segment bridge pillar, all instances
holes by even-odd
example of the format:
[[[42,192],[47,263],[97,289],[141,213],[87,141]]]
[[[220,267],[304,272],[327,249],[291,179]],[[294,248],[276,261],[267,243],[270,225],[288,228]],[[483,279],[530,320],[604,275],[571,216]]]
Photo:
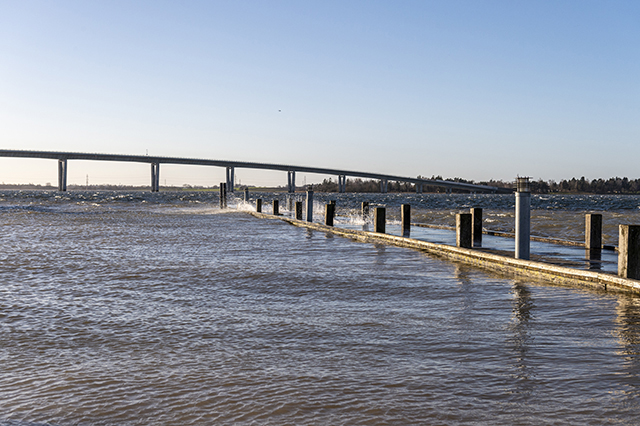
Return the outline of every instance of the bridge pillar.
[[[415,186],[417,195],[418,194],[422,194],[423,192],[423,184],[419,183],[416,183]]]
[[[296,188],[295,179],[295,171],[288,171],[288,186],[287,184],[288,192],[291,193],[295,193]]]
[[[226,170],[226,192],[229,193],[233,193],[234,191],[235,176],[234,175],[234,167],[227,167]]]
[[[67,191],[67,159],[59,159],[58,166],[58,190],[61,191]]]
[[[346,175],[338,175],[338,187],[339,193],[345,193],[346,191]]]
[[[151,163],[151,191],[154,192],[159,192],[159,163]]]
[[[381,179],[380,182],[380,192],[383,193],[387,193],[388,187],[388,180],[384,179]]]

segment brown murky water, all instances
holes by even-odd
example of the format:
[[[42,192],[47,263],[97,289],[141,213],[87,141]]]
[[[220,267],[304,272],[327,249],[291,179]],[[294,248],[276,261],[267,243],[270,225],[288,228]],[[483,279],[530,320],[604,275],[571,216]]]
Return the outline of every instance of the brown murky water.
[[[502,277],[402,248],[364,244],[233,212],[218,212],[213,195],[130,194],[9,194],[0,203],[0,366],[0,425],[200,425],[235,424],[320,425],[439,424],[443,425],[636,424],[640,414],[640,299]],[[568,224],[581,223],[579,210],[539,209],[533,213],[551,234],[580,239]],[[446,220],[449,210],[427,206],[415,212]],[[637,211],[620,209],[607,214],[634,221]],[[508,219],[495,225],[508,227]]]

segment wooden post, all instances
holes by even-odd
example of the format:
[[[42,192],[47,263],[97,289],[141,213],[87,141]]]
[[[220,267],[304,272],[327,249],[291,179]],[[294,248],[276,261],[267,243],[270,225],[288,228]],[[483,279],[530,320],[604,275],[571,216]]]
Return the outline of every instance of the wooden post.
[[[601,250],[602,246],[602,214],[585,214],[585,248],[591,250]]]
[[[483,212],[482,208],[471,208],[470,212],[472,216],[472,236],[473,246],[481,247],[482,243],[482,220]]]
[[[307,190],[306,205],[306,221],[308,222],[312,222],[313,220],[313,190]]]
[[[408,237],[410,234],[411,212],[411,206],[408,204],[401,204],[401,215],[402,231],[402,235]]]
[[[273,201],[273,215],[279,215],[279,200],[275,199]]]
[[[365,201],[363,201],[361,205],[362,215],[363,219],[367,219],[369,215],[370,211],[369,206],[369,202]]]
[[[618,248],[619,252],[618,261],[618,275],[623,278],[640,279],[640,225],[619,225],[619,243]]]
[[[472,218],[470,213],[457,213],[456,216],[456,246],[464,248],[472,248]]]
[[[303,203],[300,201],[296,201],[295,204],[295,219],[300,220],[304,219],[303,218]]]
[[[262,199],[257,199],[256,202],[256,212],[262,212]]]
[[[374,211],[374,232],[385,233],[386,219],[385,214],[386,216],[386,209],[383,207],[376,207]]]
[[[325,205],[325,225],[329,226],[333,226],[334,222],[335,204],[333,203],[329,203]]]
[[[222,209],[226,208],[226,183],[222,182],[221,181],[219,189],[220,205],[220,209]]]

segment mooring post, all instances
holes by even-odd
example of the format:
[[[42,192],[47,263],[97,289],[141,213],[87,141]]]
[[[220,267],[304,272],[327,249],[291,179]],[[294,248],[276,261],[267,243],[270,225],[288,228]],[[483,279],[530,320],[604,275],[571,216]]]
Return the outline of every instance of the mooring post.
[[[333,226],[334,222],[335,207],[335,203],[329,203],[325,205],[325,225],[329,226]]]
[[[520,259],[529,260],[530,256],[530,202],[531,198],[529,181],[529,177],[518,177],[517,182],[515,222],[515,258]]]
[[[313,220],[313,190],[309,189],[306,194],[306,221],[308,222],[312,222]]]
[[[601,250],[602,246],[602,214],[585,214],[585,248],[591,250]]]
[[[300,201],[296,201],[295,204],[295,219],[298,220],[302,220],[303,218],[303,203]]]
[[[470,212],[472,216],[472,236],[473,246],[481,247],[482,243],[482,220],[483,220],[482,216],[483,212],[482,208],[471,208]]]
[[[408,237],[410,234],[411,212],[411,206],[408,204],[401,204],[401,215],[402,231],[402,235]]]
[[[257,199],[256,202],[256,212],[261,213],[262,211],[262,199]]]
[[[640,225],[619,225],[619,242],[618,249],[619,253],[618,260],[618,275],[623,278],[640,279]]]
[[[249,201],[249,188],[247,187],[245,187],[244,192],[244,201],[247,202]]]
[[[374,211],[374,232],[385,233],[386,229],[386,211],[385,207],[376,207]]]
[[[67,191],[67,159],[59,159],[58,166],[58,191]]]
[[[368,219],[370,213],[369,202],[365,201],[363,201],[361,205],[361,210],[363,219],[366,220]]]
[[[226,185],[223,181],[220,184],[219,194],[220,202],[220,209],[222,209],[226,208]]]
[[[274,199],[273,202],[273,215],[279,215],[279,201],[278,199]]]
[[[464,248],[472,248],[472,215],[469,213],[457,213],[456,216],[456,246]]]

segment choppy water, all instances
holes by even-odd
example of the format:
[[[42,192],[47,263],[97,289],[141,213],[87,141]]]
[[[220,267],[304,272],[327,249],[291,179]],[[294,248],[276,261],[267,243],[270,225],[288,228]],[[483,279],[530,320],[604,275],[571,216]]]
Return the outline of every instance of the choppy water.
[[[636,424],[640,413],[640,299],[508,278],[402,248],[361,243],[217,208],[217,193],[68,193],[0,192],[0,366],[0,425],[189,425],[226,424],[323,425],[436,424],[441,425]],[[537,215],[548,217],[544,227],[558,237],[581,239],[583,210],[606,212],[605,226],[610,218],[637,222],[638,197],[552,198],[534,201],[534,233]],[[513,201],[506,196],[369,195],[365,198],[392,208],[404,202],[412,203],[417,220],[450,221],[450,211],[476,206],[485,208],[485,218],[506,217],[495,226],[508,226]],[[338,214],[348,215],[357,209],[362,196],[316,194],[319,202],[338,197]]]

